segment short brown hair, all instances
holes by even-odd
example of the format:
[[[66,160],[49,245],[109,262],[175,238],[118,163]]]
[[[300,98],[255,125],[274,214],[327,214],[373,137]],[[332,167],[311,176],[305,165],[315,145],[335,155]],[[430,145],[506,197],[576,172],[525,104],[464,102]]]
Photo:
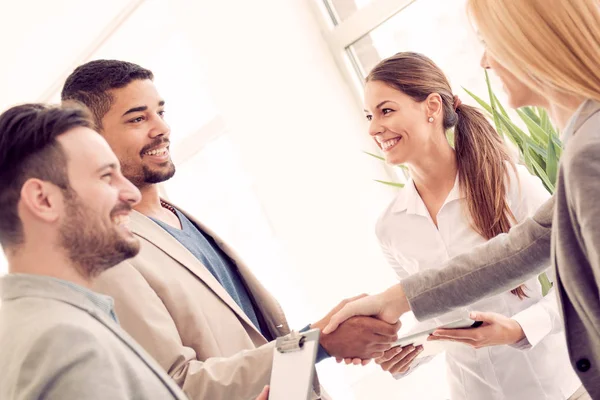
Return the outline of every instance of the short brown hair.
[[[0,242],[4,245],[16,245],[23,242],[22,224],[18,214],[18,205],[22,186],[28,179],[35,178],[50,182],[65,190],[70,190],[67,171],[67,158],[62,147],[56,140],[58,136],[76,127],[93,127],[90,114],[85,108],[74,104],[68,104],[60,107],[41,104],[24,104],[11,108],[0,115]]]

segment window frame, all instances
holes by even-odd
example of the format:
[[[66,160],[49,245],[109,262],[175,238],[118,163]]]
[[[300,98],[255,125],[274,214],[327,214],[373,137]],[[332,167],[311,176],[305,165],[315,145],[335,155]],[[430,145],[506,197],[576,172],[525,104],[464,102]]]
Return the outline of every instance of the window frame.
[[[363,89],[362,72],[351,46],[357,41],[378,27],[417,0],[372,0],[367,4],[356,11],[346,19],[341,21],[336,12],[331,0],[309,0],[321,27],[323,36],[342,75],[348,84],[358,102],[362,104]]]

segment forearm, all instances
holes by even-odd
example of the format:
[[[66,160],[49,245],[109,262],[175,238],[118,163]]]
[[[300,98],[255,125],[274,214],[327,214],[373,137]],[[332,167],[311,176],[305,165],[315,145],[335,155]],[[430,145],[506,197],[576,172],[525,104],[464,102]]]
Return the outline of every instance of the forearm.
[[[204,361],[190,360],[180,365],[168,374],[181,386],[186,394],[191,400],[229,398],[249,399],[254,398],[258,395],[265,385],[269,384],[272,366],[272,359],[275,342],[270,342],[256,349],[243,351],[230,357],[213,357]]]
[[[554,205],[554,196],[547,202],[541,206],[535,216],[512,228],[509,233],[498,236],[469,252],[453,258],[440,270],[430,270],[405,278],[401,284],[412,310],[417,318],[421,320],[431,318],[473,303],[482,298],[492,296],[514,288],[531,277],[545,270],[550,262],[550,247],[552,220]]]

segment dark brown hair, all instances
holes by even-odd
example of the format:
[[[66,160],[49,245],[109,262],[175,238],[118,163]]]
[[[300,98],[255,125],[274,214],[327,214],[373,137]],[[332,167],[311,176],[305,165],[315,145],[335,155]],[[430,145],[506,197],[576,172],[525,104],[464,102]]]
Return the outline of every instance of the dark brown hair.
[[[70,189],[67,171],[67,158],[61,146],[56,140],[58,136],[76,127],[93,127],[91,116],[85,108],[72,103],[61,107],[52,107],[41,104],[25,104],[10,108],[0,115],[0,242],[4,245],[16,245],[22,243],[23,239],[22,225],[18,213],[18,205],[22,186],[28,179],[35,178],[53,183],[66,192]]]
[[[455,110],[455,100],[449,83],[443,72],[432,60],[418,53],[402,52],[380,62],[367,76],[366,81],[380,81],[411,97],[415,101],[424,102],[430,94],[437,93],[441,97],[443,106],[443,125],[445,132],[454,127],[454,145],[458,169],[459,186],[466,198],[467,210],[473,229],[486,239],[491,239],[499,234],[508,232],[515,219],[506,201],[508,174],[508,168],[515,168],[502,139],[483,114],[476,108],[460,103]],[[522,286],[511,291],[520,298],[527,297]]]
[[[123,88],[133,81],[138,80],[153,80],[153,74],[151,71],[133,63],[117,60],[94,60],[80,66],[75,69],[67,78],[61,93],[61,100],[74,100],[84,105],[90,109],[93,114],[95,123],[98,129],[102,128],[101,120],[111,107],[113,100],[110,90],[114,89]]]

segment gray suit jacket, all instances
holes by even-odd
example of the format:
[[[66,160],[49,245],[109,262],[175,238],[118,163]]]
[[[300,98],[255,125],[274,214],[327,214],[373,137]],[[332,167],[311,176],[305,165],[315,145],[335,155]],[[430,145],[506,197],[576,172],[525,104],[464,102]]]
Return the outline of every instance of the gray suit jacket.
[[[535,216],[514,227],[508,234],[501,235],[468,253],[455,257],[447,263],[446,267],[438,271],[431,270],[404,279],[402,285],[417,319],[426,319],[472,303],[484,297],[495,295],[518,286],[532,276],[542,272],[551,261],[556,270],[556,288],[565,323],[565,328],[572,365],[592,398],[600,398],[600,103],[588,100],[578,110],[565,131],[566,147],[561,158],[555,195],[539,209]]]
[[[0,278],[0,290],[2,301],[0,312],[0,400],[13,400],[54,399],[58,400],[103,399],[119,400],[132,399],[185,399],[186,397],[156,362],[121,329],[110,317],[83,294],[54,280],[41,276],[14,274]]]

